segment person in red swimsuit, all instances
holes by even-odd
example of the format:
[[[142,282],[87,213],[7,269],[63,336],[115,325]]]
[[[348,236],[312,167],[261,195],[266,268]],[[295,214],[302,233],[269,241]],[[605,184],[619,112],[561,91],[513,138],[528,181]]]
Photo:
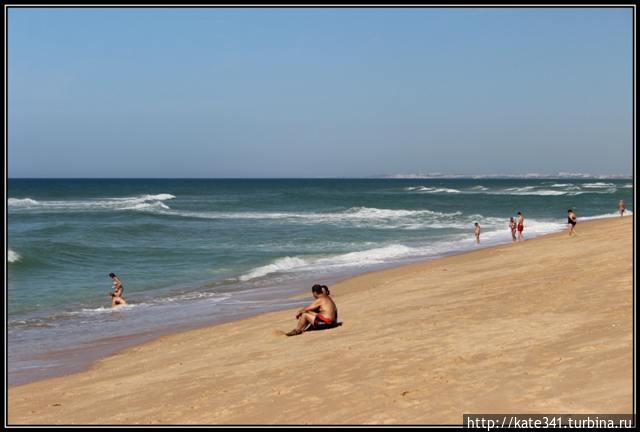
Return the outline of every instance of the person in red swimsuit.
[[[524,218],[522,214],[522,212],[518,212],[517,215],[517,225],[518,237],[518,241],[523,240],[523,235],[522,235],[524,227]]]
[[[333,327],[337,325],[337,308],[333,300],[330,296],[328,286],[315,284],[312,288],[312,293],[315,300],[308,306],[299,310],[295,318],[299,320],[296,328],[285,335],[289,336],[298,335],[310,329],[323,329]]]

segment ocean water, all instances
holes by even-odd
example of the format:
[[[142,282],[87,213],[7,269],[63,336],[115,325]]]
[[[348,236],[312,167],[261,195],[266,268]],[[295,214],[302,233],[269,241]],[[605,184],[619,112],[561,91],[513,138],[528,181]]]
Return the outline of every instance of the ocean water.
[[[11,385],[76,370],[91,360],[121,347],[169,331],[233,319],[267,311],[295,307],[309,300],[293,297],[306,292],[315,281],[330,284],[351,274],[512,241],[507,221],[520,210],[525,216],[525,239],[564,229],[568,207],[574,208],[580,220],[614,216],[621,198],[632,212],[633,186],[631,180],[507,179],[376,179],[162,180],[123,179],[43,180],[12,179],[8,181],[7,297],[9,378]],[[129,306],[112,310],[108,294],[112,289],[109,271],[120,275]],[[482,226],[481,245],[476,246],[473,235],[474,221]]]

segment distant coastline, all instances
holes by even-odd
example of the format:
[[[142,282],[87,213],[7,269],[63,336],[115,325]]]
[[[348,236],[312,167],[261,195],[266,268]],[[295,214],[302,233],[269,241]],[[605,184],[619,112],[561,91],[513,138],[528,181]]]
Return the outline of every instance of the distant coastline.
[[[620,179],[622,180],[633,179],[633,175],[613,174],[603,174],[599,175],[583,173],[560,172],[553,174],[530,173],[524,174],[492,174],[480,175],[458,174],[424,173],[395,174],[382,176],[381,178],[394,179]]]

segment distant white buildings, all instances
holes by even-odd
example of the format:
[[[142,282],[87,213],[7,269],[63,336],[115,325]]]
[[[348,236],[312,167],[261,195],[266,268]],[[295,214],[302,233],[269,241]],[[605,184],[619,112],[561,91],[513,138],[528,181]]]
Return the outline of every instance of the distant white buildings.
[[[383,175],[382,178],[395,179],[434,179],[471,178],[476,179],[497,178],[524,178],[555,179],[559,178],[576,179],[632,179],[631,175],[614,174],[596,175],[584,173],[560,172],[554,174],[529,173],[525,174],[493,174],[481,175],[459,174],[425,173],[418,173]]]

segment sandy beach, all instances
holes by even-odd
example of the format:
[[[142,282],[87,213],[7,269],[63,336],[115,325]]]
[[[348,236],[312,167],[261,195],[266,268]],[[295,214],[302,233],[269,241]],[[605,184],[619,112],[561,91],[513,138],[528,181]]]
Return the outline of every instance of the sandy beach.
[[[577,223],[578,236],[569,238],[565,231],[526,241],[479,250],[431,261],[359,275],[331,287],[343,327],[289,338],[277,335],[277,330],[290,330],[295,324],[294,311],[270,313],[243,320],[167,336],[125,350],[95,363],[88,371],[11,388],[8,393],[8,424],[461,424],[463,413],[632,413],[633,217],[626,217]]]

